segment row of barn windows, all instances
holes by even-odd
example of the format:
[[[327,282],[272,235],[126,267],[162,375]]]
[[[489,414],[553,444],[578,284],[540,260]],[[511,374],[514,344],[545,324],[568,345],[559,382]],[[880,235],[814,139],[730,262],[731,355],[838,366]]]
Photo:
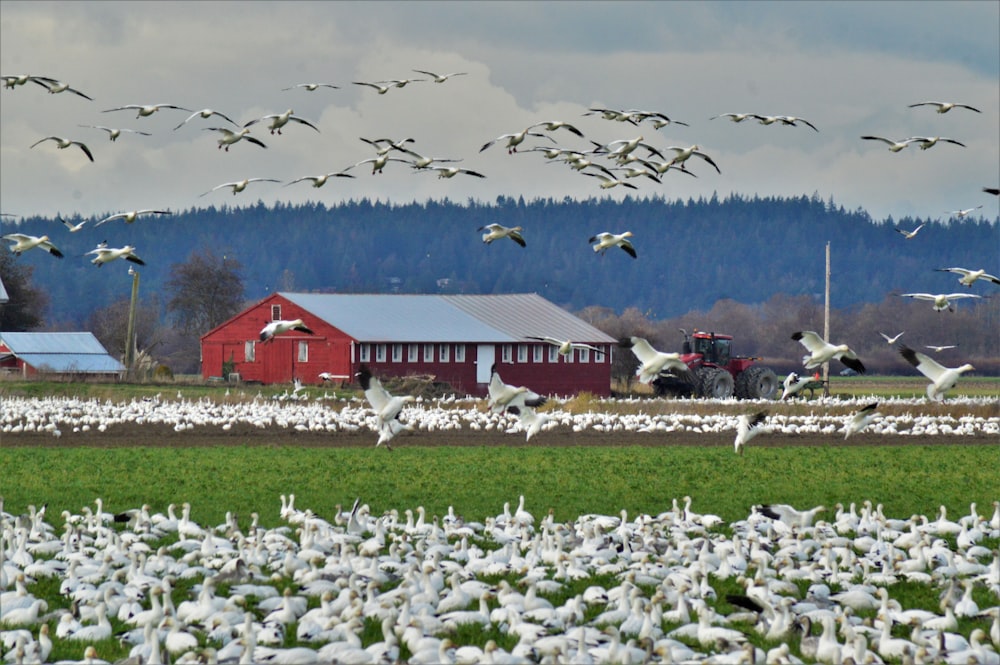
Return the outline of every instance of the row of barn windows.
[[[420,352],[422,346],[422,362],[435,362],[435,345],[438,353],[438,362],[451,362],[452,344],[406,344],[407,362],[414,363],[420,361]],[[387,352],[391,351],[391,362],[403,362],[403,343],[386,344],[375,344],[361,343],[359,347],[359,362],[372,362],[372,347],[374,347],[374,362],[387,362]],[[547,348],[548,363],[559,363],[558,347],[552,346],[517,344],[516,349],[517,363],[527,363],[529,347],[533,363],[542,363]],[[581,363],[591,362],[591,353],[589,349],[578,349],[565,356],[564,362],[574,362],[574,358]],[[501,362],[508,363],[514,362],[515,345],[504,343],[501,347]],[[297,347],[297,362],[308,362],[308,341],[299,341]],[[465,344],[454,344],[454,362],[461,363],[466,361]],[[255,341],[251,340],[245,343],[245,362],[255,362]],[[605,353],[595,352],[593,362],[602,363],[605,359]]]

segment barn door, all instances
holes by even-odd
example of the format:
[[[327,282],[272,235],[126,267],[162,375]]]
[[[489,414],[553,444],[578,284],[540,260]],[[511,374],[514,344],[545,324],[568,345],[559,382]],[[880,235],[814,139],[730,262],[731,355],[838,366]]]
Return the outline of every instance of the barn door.
[[[477,383],[489,383],[491,376],[491,370],[495,360],[495,345],[489,344],[477,344],[476,373],[476,379]]]

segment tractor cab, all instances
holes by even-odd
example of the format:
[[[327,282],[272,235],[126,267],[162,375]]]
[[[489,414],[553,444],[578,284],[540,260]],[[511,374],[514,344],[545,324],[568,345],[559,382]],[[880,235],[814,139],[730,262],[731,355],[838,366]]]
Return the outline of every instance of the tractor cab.
[[[703,362],[723,366],[728,365],[731,355],[731,350],[733,337],[728,335],[719,335],[712,333],[695,332],[692,336],[692,352],[703,356]]]

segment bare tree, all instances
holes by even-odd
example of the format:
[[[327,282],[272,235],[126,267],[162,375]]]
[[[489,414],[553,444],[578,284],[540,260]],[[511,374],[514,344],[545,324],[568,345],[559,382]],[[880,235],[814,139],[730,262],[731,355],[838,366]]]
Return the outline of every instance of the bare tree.
[[[242,309],[244,289],[240,263],[235,259],[214,254],[211,250],[194,251],[186,263],[174,264],[165,286],[170,297],[167,307],[168,312],[174,314],[179,328],[187,334],[201,335],[235,315]]]
[[[0,302],[0,331],[15,332],[27,331],[44,326],[44,313],[48,307],[49,301],[47,294],[32,284],[33,267],[19,263],[7,248],[0,249],[0,277],[8,296],[8,302]]]
[[[130,300],[125,297],[105,307],[95,310],[87,319],[86,326],[111,354],[123,358],[125,354],[127,328]],[[135,339],[136,349],[149,353],[161,344],[165,332],[159,321],[160,317],[159,313],[160,309],[158,296],[154,295],[150,298],[141,300],[137,305]]]

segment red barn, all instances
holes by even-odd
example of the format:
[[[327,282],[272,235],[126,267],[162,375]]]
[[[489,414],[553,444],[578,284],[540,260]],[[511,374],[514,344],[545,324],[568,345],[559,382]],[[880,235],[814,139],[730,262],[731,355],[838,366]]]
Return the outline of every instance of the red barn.
[[[571,395],[585,390],[601,396],[610,395],[612,350],[616,340],[536,294],[486,295],[382,295],[275,293],[202,336],[202,377],[222,376],[224,362],[243,380],[270,384],[291,382],[296,378],[307,384],[321,383],[320,373],[328,373],[343,381],[351,381],[363,362],[378,376],[433,375],[437,381],[450,383],[460,393],[484,396],[493,363],[506,383],[524,385],[541,394]],[[293,330],[264,343],[259,340],[260,330],[270,321],[302,319],[314,335]],[[578,348],[566,357],[558,355],[556,346],[526,338],[530,336],[548,337],[588,344],[603,350],[601,354]]]

